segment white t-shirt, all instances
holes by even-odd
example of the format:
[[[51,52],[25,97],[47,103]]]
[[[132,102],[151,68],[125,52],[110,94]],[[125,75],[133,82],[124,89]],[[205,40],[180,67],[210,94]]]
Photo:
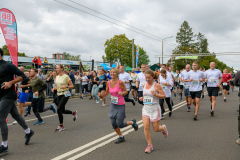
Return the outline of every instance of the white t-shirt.
[[[85,85],[89,83],[85,80],[88,80],[88,78],[89,77],[86,76],[82,77],[82,85]],[[84,81],[86,82],[83,82]]]
[[[123,81],[126,82],[124,81],[128,81],[132,80],[131,76],[127,73],[125,71],[124,73],[120,73],[119,76],[119,80]],[[125,85],[128,92],[130,89],[130,83],[125,83]]]
[[[142,73],[142,72],[138,74],[137,77],[136,81],[140,82],[138,83],[138,87],[139,85],[138,91],[143,91],[143,84],[147,83],[146,82],[145,75],[145,73]]]
[[[185,70],[181,72],[180,78],[184,81],[185,80],[189,80],[188,77],[188,73],[191,71],[188,72]],[[190,82],[184,82],[184,85],[190,85]]]
[[[167,75],[167,78],[171,79],[172,80],[173,80],[172,76],[170,72],[166,71]],[[160,73],[159,76],[160,83],[163,78]],[[173,88],[173,83],[172,86]]]
[[[162,87],[165,93],[166,97],[171,97],[171,89],[173,85],[173,83],[172,78],[171,80],[168,76],[166,79],[164,78],[161,79],[160,84]],[[168,83],[172,86],[163,85],[161,84],[164,83]]]
[[[218,69],[216,69],[212,70],[210,69],[205,72],[206,76],[206,79],[208,79],[207,86],[208,87],[217,87],[217,84],[219,84],[219,78],[223,77],[222,76],[222,74],[220,70]]]
[[[81,77],[78,75],[79,76],[75,75],[75,84],[80,84],[81,81]]]
[[[178,82],[178,74],[176,73],[174,74],[175,82]]]
[[[205,78],[205,76],[203,72],[198,70],[195,72],[192,70],[193,71],[189,71],[187,78],[188,80],[193,79],[192,83],[191,81],[190,84],[189,91],[195,92],[198,91],[202,91],[202,86],[200,81],[198,80],[203,80],[201,79]]]

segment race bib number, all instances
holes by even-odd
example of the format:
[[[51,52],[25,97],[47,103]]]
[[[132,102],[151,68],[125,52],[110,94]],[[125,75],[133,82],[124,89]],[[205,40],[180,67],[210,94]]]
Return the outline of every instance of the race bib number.
[[[217,80],[215,79],[210,79],[210,83],[217,83]]]
[[[132,83],[132,86],[136,86],[136,83]]]
[[[101,84],[100,83],[99,88],[103,88],[103,84]]]
[[[112,96],[111,97],[111,102],[114,104],[118,104],[118,97]]]
[[[199,81],[198,80],[194,80],[193,79],[192,84],[199,84]]]
[[[190,85],[185,85],[185,88],[188,89],[189,89]]]
[[[38,98],[38,96],[37,96],[34,94],[33,93],[33,98]]]
[[[70,91],[65,91],[64,93],[65,97],[70,97],[71,95]]]
[[[184,85],[184,83],[182,82],[180,82],[180,85]]]
[[[166,90],[166,85],[161,85],[162,89],[165,90]]]
[[[223,86],[227,86],[228,85],[226,81],[225,83],[224,81]]]
[[[147,104],[152,105],[153,103],[153,97],[149,96],[144,96],[143,100],[143,104]]]

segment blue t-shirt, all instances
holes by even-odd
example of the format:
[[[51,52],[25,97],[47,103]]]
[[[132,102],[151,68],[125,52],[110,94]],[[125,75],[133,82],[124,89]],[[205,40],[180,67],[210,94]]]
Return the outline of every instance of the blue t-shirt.
[[[142,72],[140,71],[135,71],[136,74],[137,72],[137,74]]]
[[[110,81],[112,79],[109,73],[107,77]]]

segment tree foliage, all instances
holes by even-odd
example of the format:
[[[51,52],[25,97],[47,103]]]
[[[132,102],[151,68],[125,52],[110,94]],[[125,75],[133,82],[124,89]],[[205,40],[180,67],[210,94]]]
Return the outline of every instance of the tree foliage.
[[[65,52],[63,52],[64,56],[64,59],[67,60],[81,61],[81,55],[77,55],[75,56]]]
[[[7,45],[3,45],[5,46],[2,46],[3,54],[6,55],[10,55],[9,52]],[[24,52],[20,53],[22,52],[18,52],[18,56],[27,57],[25,53]]]
[[[116,35],[112,38],[107,40],[104,45],[105,49],[105,56],[102,56],[103,60],[103,61],[112,62],[120,62],[121,65],[127,64],[125,65],[132,67],[132,40],[129,40],[124,33],[119,35]],[[144,63],[148,64],[150,61],[146,51],[141,47],[139,47],[139,58],[138,63],[139,65]],[[136,45],[134,45],[134,56],[136,53]],[[135,57],[134,62],[134,66],[136,66],[136,56],[133,57]]]

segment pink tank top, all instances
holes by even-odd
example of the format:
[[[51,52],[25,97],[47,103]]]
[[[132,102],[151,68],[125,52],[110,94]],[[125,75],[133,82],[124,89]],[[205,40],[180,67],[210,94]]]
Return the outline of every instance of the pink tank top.
[[[119,87],[119,83],[120,81],[119,79],[117,85],[113,88],[111,88],[110,83],[112,81],[109,81],[109,94],[110,92],[111,96],[118,97],[118,104],[115,105],[124,105],[125,104],[124,97],[122,95],[118,95],[118,92],[123,92],[123,90]]]

